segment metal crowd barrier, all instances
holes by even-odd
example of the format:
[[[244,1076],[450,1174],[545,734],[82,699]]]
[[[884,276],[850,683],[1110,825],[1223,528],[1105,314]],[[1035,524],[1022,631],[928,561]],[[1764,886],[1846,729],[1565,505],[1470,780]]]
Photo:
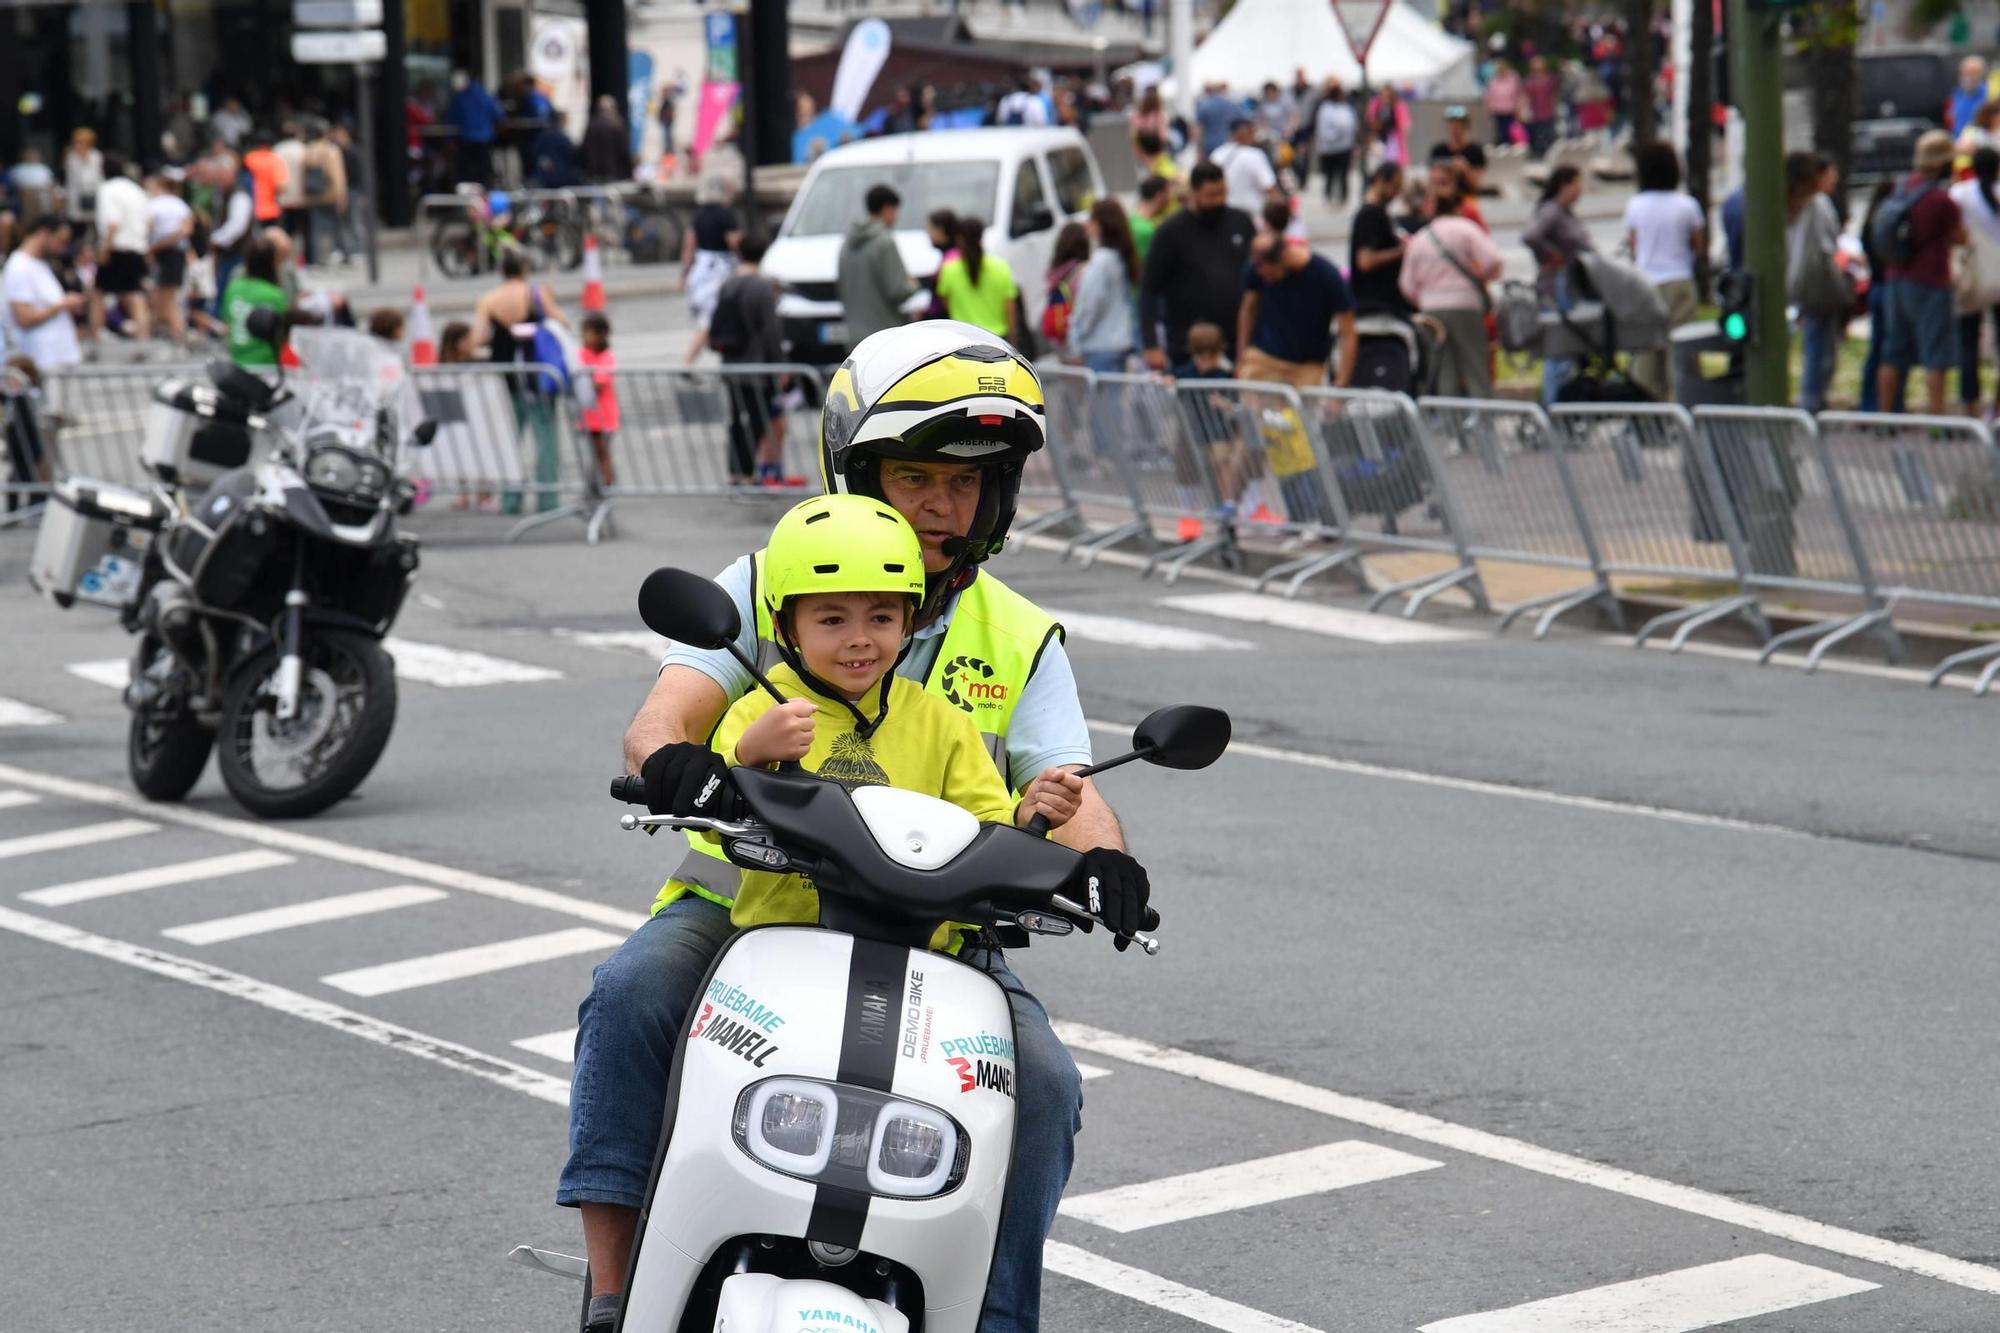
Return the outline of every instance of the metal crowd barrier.
[[[1870,560],[1814,419],[1800,410],[1775,408],[1699,407],[1694,414],[1707,459],[1743,543],[1746,587],[1757,592],[1782,591],[1829,595],[1860,604],[1855,612],[1804,625],[1770,638],[1759,657],[1762,664],[1787,645],[1811,642],[1805,670],[1814,671],[1826,653],[1843,641],[1866,632],[1880,639],[1891,662],[1901,660],[1904,645],[1890,621],[1890,609],[1878,588]]]
[[[1150,382],[1147,376],[1122,375],[1092,375],[1091,391],[1081,424],[1074,421],[1061,440],[1064,484],[1079,513],[1075,533],[1063,551],[1063,559],[1080,554],[1086,568],[1099,552],[1135,538],[1143,538],[1149,547],[1157,545],[1136,486],[1137,461],[1131,455],[1151,445],[1130,439],[1126,424],[1117,418],[1123,400],[1134,383]]]
[[[1098,375],[1097,434],[1116,432],[1134,495],[1134,511],[1154,549],[1141,568],[1141,578],[1164,566],[1168,584],[1193,563],[1211,556],[1233,561],[1236,543],[1231,519],[1253,471],[1252,453],[1237,418],[1234,382],[1208,381],[1177,386],[1172,380],[1149,374]],[[1175,524],[1175,545],[1169,546],[1159,540],[1156,523]]]
[[[1869,553],[1880,596],[1893,606],[1905,601],[2000,610],[2000,452],[1986,426],[1967,418],[1823,413],[1818,424],[1829,473],[1837,482],[1855,524],[1858,546]],[[1930,675],[1932,686],[1957,667],[1988,663],[1974,688],[1983,695],[2000,672],[2000,643],[1967,650],[1945,658]]]
[[[1479,572],[1461,537],[1463,523],[1455,518],[1452,497],[1443,484],[1414,401],[1404,395],[1372,390],[1313,388],[1296,391],[1305,411],[1306,433],[1314,448],[1318,481],[1340,544],[1337,550],[1284,563],[1267,572],[1258,587],[1284,577],[1286,595],[1295,596],[1307,579],[1344,567],[1355,573],[1366,554],[1421,553],[1442,558],[1428,568],[1376,588],[1367,606],[1373,611],[1394,596],[1406,595],[1403,616],[1414,616],[1429,600],[1448,589],[1463,586],[1477,608],[1491,610]]]
[[[138,363],[127,365],[70,366],[45,376],[42,407],[54,477],[81,476],[141,489],[152,486],[152,478],[141,469],[139,455],[156,386],[171,378],[192,378],[206,383],[206,371],[201,363]]]
[[[1503,633],[1521,616],[1540,611],[1533,637],[1544,638],[1562,614],[1595,604],[1619,630],[1625,628],[1622,607],[1610,585],[1569,468],[1567,436],[1558,431],[1538,403],[1427,397],[1419,403],[1424,437],[1439,484],[1450,492],[1454,518],[1468,554],[1476,560],[1573,572],[1586,576],[1586,583],[1531,595],[1511,605],[1496,627]]]
[[[1655,616],[1640,628],[1633,642],[1641,646],[1656,632],[1678,626],[1669,646],[1678,651],[1699,628],[1735,615],[1746,621],[1763,644],[1773,636],[1757,595],[1751,588],[1749,562],[1735,510],[1704,453],[1708,446],[1687,409],[1671,404],[1556,405],[1551,417],[1566,436],[1567,460],[1581,513],[1597,544],[1602,573],[1653,577],[1727,589],[1721,595]]]
[[[422,481],[431,495],[426,508],[444,507],[519,517],[504,536],[510,542],[532,530],[574,515],[586,521],[586,538],[594,545],[600,536],[603,501],[595,463],[579,424],[577,399],[561,387],[562,373],[548,364],[472,363],[425,366],[412,371],[412,383],[423,417],[437,422],[437,435],[428,447],[408,447],[402,455],[402,471]]]
[[[820,488],[818,425],[826,384],[817,368],[802,364],[761,364],[627,369],[597,373],[593,378],[616,396],[618,428],[607,442],[600,464],[605,474],[601,506],[590,519],[592,538],[608,523],[612,504],[620,499],[670,497],[755,497],[768,494],[794,500]],[[595,456],[588,424],[596,418],[588,407],[580,414],[585,428],[583,456]],[[759,485],[759,463],[777,466],[779,485]]]
[[[1066,474],[1066,450],[1051,446],[1033,453],[1023,466],[1019,497],[1047,507],[1028,521],[1014,525],[1011,533],[1022,536],[1084,522],[1082,508],[1071,493]],[[1045,362],[1035,368],[1045,400],[1045,428],[1048,438],[1068,442],[1091,428],[1091,413],[1095,392],[1095,376],[1087,369]]]

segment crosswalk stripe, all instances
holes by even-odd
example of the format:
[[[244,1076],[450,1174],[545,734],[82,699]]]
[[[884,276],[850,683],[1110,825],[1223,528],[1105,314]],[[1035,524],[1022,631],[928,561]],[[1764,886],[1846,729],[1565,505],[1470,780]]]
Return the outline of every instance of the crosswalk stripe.
[[[529,683],[561,679],[562,673],[554,669],[507,660],[476,652],[391,637],[383,644],[395,659],[397,676],[402,679],[448,688],[474,687],[508,683]]]
[[[1252,642],[1196,630],[1125,617],[1069,611],[1051,611],[1053,618],[1062,624],[1067,635],[1081,640],[1153,651],[1245,651],[1256,647]]]
[[[294,858],[281,853],[259,849],[231,853],[55,885],[22,893],[23,900],[45,906],[63,906],[109,896],[269,869],[291,864]]]
[[[669,646],[667,639],[648,630],[591,631],[557,628],[553,632],[556,636],[581,646],[603,651],[624,652],[642,656],[657,663],[663,658]]]
[[[567,1064],[573,1062],[575,1045],[578,1029],[572,1027],[513,1041],[511,1045],[551,1060]]]
[[[396,676],[401,680],[447,688],[460,688],[516,683],[531,683],[562,679],[562,672],[553,669],[499,658],[477,652],[390,637],[383,643],[394,659]],[[66,664],[66,672],[96,684],[122,690],[129,681],[129,662],[125,659],[107,659]]]
[[[0,809],[13,809],[37,803],[40,798],[32,793],[16,790],[0,791]]]
[[[323,923],[437,901],[448,897],[444,891],[424,886],[402,885],[338,895],[306,902],[217,918],[162,930],[164,936],[187,944],[208,945],[300,926]]]
[[[1757,1254],[1581,1291],[1480,1314],[1455,1317],[1423,1325],[1419,1333],[1685,1333],[1876,1289],[1877,1284],[1768,1254]]]
[[[1487,637],[1470,631],[1387,615],[1246,592],[1227,592],[1167,597],[1157,603],[1169,609],[1279,627],[1378,645],[1399,645],[1452,642]]]
[[[1102,1067],[1082,1063],[1078,1063],[1076,1067],[1082,1080],[1087,1082],[1099,1078],[1109,1076],[1113,1071]]]
[[[1068,1198],[1059,1205],[1062,1214],[1121,1233],[1352,1187],[1440,1167],[1442,1163],[1363,1141],[1351,1140]]]
[[[129,682],[129,661],[123,657],[66,664],[65,670],[70,674],[95,684],[122,691]]]
[[[159,825],[144,820],[126,819],[81,826],[0,840],[0,860],[50,851],[56,851],[159,831]]]
[[[1228,1333],[1319,1333],[1310,1326],[1239,1304],[1148,1271],[1051,1239],[1044,1244],[1044,1266],[1048,1271],[1081,1281],[1177,1316]]]
[[[622,936],[588,927],[578,927],[350,970],[322,977],[321,983],[365,998],[474,976],[582,953],[606,951],[622,942]]]
[[[61,715],[18,700],[0,697],[0,727],[43,726],[58,724],[65,720]]]

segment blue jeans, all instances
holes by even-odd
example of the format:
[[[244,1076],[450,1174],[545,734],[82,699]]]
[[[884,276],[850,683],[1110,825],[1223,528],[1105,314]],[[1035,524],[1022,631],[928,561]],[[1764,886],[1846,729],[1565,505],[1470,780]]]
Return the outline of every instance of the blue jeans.
[[[1981,325],[1990,313],[1996,332],[1996,336],[2000,338],[2000,304],[1986,310],[1958,316],[1959,381],[1961,402],[1968,406],[1977,404],[1981,399],[1980,382],[1982,330]]]
[[[1542,382],[1542,402],[1546,405],[1555,404],[1560,387],[1574,374],[1576,362],[1569,359],[1549,358],[1544,360]],[[1567,268],[1555,277],[1553,310],[1566,313],[1573,305],[1569,288]]]
[[[733,927],[726,909],[690,893],[643,923],[594,973],[592,989],[580,1007],[571,1100],[570,1155],[559,1180],[558,1204],[607,1203],[638,1209],[643,1202],[664,1113],[672,1062],[693,997]],[[1015,1023],[1018,1075],[1014,1155],[980,1333],[1038,1333],[1043,1248],[1074,1161],[1074,1137],[1081,1127],[1082,1085],[1075,1063],[1052,1030],[1044,1007],[1023,986],[999,951],[967,948],[959,960],[990,975],[1006,992]]]
[[[1815,415],[1825,408],[1826,393],[1834,375],[1839,347],[1844,339],[1845,317],[1840,315],[1803,315],[1801,319],[1802,333],[1802,365],[1798,403],[1799,409]]]
[[[1118,351],[1083,352],[1083,360],[1086,368],[1096,374],[1124,372],[1130,353],[1130,348]]]
[[[1886,297],[1887,281],[1876,281],[1869,290],[1868,303],[1871,324],[1868,348],[1862,374],[1862,384],[1858,408],[1864,412],[1890,411],[1901,412],[1904,405],[1902,401],[1886,405],[1880,404],[1878,374],[1881,367],[1888,331],[1887,325],[1891,317]]]

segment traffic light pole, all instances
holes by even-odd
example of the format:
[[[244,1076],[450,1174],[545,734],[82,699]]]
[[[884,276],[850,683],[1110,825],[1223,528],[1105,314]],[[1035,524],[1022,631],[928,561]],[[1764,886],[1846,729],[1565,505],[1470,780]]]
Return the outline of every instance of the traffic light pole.
[[[1744,126],[1745,265],[1756,281],[1755,329],[1751,331],[1745,366],[1745,402],[1755,406],[1783,406],[1789,403],[1789,329],[1786,316],[1787,226],[1783,155],[1781,13],[1752,7],[1751,0],[1730,0],[1729,29],[1734,90]]]

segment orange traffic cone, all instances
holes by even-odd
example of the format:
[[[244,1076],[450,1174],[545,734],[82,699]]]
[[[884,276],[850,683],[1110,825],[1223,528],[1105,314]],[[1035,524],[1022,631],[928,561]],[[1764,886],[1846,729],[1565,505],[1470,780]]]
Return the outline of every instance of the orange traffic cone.
[[[437,364],[437,351],[432,321],[422,285],[414,287],[408,323],[407,341],[411,366],[431,366]]]
[[[601,257],[595,233],[585,232],[583,239],[583,285],[581,297],[581,308],[588,313],[604,313],[607,308]]]

